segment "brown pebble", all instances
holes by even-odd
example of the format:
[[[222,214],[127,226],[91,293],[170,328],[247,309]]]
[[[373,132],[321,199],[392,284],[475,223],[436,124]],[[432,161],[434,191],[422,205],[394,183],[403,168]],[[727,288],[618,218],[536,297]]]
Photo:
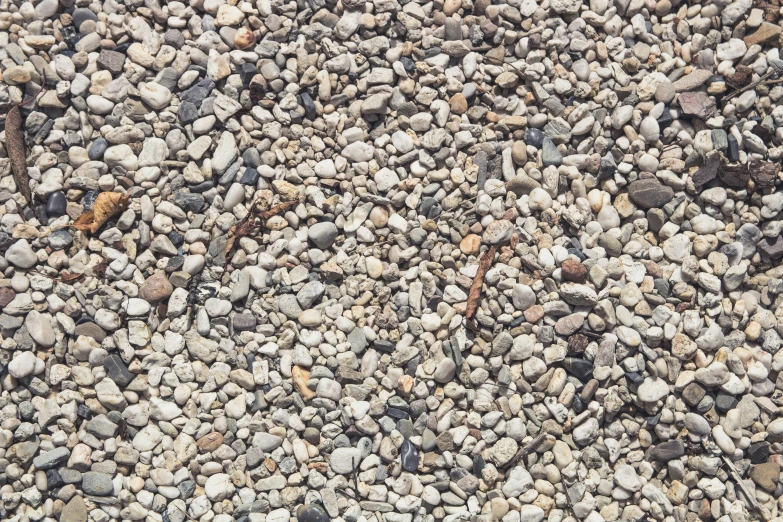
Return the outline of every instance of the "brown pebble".
[[[562,263],[561,268],[562,276],[565,281],[570,281],[578,283],[583,283],[586,281],[588,273],[586,267],[580,262],[573,259],[567,259]]]
[[[200,451],[205,453],[214,451],[218,449],[222,444],[224,439],[223,435],[217,432],[212,432],[206,435],[205,435],[199,439],[196,443]]]

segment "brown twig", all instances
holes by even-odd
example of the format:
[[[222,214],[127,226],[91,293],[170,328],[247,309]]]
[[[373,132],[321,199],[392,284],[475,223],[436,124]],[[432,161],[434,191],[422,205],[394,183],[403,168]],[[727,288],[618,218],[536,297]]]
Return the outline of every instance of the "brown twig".
[[[744,483],[742,478],[733,463],[723,454],[722,457],[729,470],[729,473],[735,481],[752,507],[750,508],[758,511],[759,507],[754,495],[747,487]]]
[[[229,255],[237,239],[248,235],[256,228],[262,225],[259,220],[264,222],[270,218],[287,210],[292,207],[297,205],[299,201],[295,200],[277,205],[269,209],[263,210],[259,207],[260,203],[259,199],[255,199],[251,205],[248,214],[242,219],[232,226],[227,235],[227,239],[225,247],[225,255]]]
[[[8,111],[5,123],[5,137],[7,154],[10,161],[14,179],[19,190],[27,202],[28,206],[32,204],[32,193],[30,188],[29,179],[27,172],[27,163],[25,142],[24,123],[21,111],[21,107],[36,99],[44,89],[46,81],[45,68],[42,77],[42,82],[39,90],[34,96],[15,105]]]
[[[735,96],[744,92],[762,83],[773,74],[776,72],[774,71],[769,71],[757,81],[749,84],[744,87],[737,89],[729,95],[724,98],[727,100],[729,100]],[[766,83],[771,83],[770,81]]]
[[[497,249],[497,245],[493,245],[481,255],[477,272],[469,292],[466,309],[466,322],[475,332],[476,328],[474,317],[478,307],[485,276],[492,264]]]

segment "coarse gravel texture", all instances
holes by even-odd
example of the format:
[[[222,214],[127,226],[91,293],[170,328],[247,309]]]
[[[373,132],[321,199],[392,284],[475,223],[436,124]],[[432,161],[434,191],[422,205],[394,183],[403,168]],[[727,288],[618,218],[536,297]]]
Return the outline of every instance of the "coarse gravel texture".
[[[610,522],[783,521],[783,264],[783,177],[783,71],[780,0],[682,2],[675,0],[202,0],[161,2],[157,0],[0,0],[0,113],[22,102],[31,204],[19,188],[25,172],[12,172],[4,133],[0,158],[0,519],[4,522]]]

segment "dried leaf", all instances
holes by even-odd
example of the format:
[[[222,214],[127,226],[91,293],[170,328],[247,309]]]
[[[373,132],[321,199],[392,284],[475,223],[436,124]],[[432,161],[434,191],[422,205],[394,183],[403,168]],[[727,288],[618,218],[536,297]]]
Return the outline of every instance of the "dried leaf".
[[[107,270],[108,266],[108,264],[104,262],[103,262],[96,264],[93,270],[95,277],[97,277],[100,279],[104,278],[106,270]]]
[[[225,247],[225,255],[229,255],[237,239],[249,235],[258,226],[257,219],[264,221],[273,216],[281,213],[297,205],[300,201],[296,200],[280,204],[267,210],[260,209],[260,202],[257,198],[251,205],[249,213],[241,220],[231,227],[227,235],[227,239]]]
[[[484,280],[486,274],[490,268],[493,262],[497,247],[493,244],[488,250],[483,253],[479,261],[479,266],[469,292],[466,308],[466,322],[473,328],[475,328],[473,319],[477,310],[479,303]]]
[[[85,278],[85,274],[79,274],[71,273],[67,271],[63,271],[61,276],[59,277],[59,281],[68,284],[80,281]]]
[[[73,227],[79,230],[95,234],[105,222],[117,213],[123,210],[127,207],[130,197],[129,195],[113,192],[103,192],[98,195],[92,210],[86,211],[74,222]]]

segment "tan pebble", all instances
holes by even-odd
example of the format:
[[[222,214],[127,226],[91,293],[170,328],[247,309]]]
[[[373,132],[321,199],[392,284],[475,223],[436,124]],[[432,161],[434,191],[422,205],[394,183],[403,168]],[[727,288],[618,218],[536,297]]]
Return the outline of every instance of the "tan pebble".
[[[254,46],[256,42],[256,37],[252,30],[246,27],[241,27],[237,32],[235,36],[235,44],[236,48],[242,50],[247,49]]]
[[[461,0],[446,0],[443,7],[443,11],[448,17],[455,13],[460,9],[462,3]]]
[[[478,235],[474,234],[469,234],[463,238],[459,245],[460,249],[464,254],[469,255],[474,255],[478,253],[480,248],[481,239]]]
[[[385,227],[388,222],[388,212],[384,207],[375,206],[371,211],[369,217],[370,220],[376,228],[381,228]]]

